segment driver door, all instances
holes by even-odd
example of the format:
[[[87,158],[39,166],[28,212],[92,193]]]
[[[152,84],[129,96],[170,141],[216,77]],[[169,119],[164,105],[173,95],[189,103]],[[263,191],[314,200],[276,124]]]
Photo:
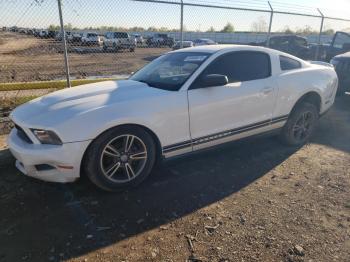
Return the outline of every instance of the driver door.
[[[190,126],[191,136],[194,150],[245,136],[268,129],[271,122],[272,114],[276,97],[276,87],[271,75],[271,66],[270,57],[267,53],[251,51],[238,51],[224,54],[214,60],[199,76],[190,87],[188,91]],[[212,74],[219,74],[228,76],[228,84],[221,86],[215,86],[205,87],[203,83],[203,77]]]

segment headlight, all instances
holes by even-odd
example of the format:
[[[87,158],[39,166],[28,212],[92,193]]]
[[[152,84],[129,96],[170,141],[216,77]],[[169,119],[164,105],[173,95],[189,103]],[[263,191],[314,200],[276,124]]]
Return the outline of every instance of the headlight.
[[[53,131],[36,129],[32,129],[32,131],[38,140],[43,144],[61,145],[62,145],[62,141],[60,139]]]

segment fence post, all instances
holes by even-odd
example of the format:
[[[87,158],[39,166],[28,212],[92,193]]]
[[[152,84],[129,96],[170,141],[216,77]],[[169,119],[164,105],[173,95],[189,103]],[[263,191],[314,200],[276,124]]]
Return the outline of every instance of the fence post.
[[[59,12],[59,16],[61,29],[62,38],[63,50],[64,56],[65,70],[67,83],[67,87],[71,87],[70,78],[69,65],[68,61],[68,57],[66,41],[66,37],[65,33],[63,20],[62,9],[61,0],[57,0]]]
[[[269,47],[270,43],[271,31],[272,27],[273,17],[274,11],[272,6],[270,2],[268,0],[268,4],[270,8],[270,19],[268,33],[266,44],[267,47]]]
[[[315,60],[318,60],[319,56],[319,51],[321,44],[321,38],[323,29],[324,21],[324,16],[322,12],[317,7],[317,11],[320,13],[321,17],[321,21],[320,30],[318,38],[318,42],[315,55]]]
[[[181,11],[180,26],[180,48],[183,48],[183,37],[184,39],[183,32],[183,19],[184,7],[183,0],[181,0]]]

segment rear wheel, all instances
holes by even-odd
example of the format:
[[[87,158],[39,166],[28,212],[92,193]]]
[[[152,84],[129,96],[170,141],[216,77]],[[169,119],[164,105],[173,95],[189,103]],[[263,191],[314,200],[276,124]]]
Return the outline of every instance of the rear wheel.
[[[283,127],[281,135],[282,140],[287,144],[293,146],[299,146],[305,144],[311,136],[313,132],[318,121],[319,116],[317,108],[314,104],[306,103],[302,103],[292,112],[285,126]]]
[[[110,130],[104,133],[94,141],[88,149],[84,163],[85,170],[90,180],[99,187],[108,191],[117,191],[124,190],[139,184],[148,177],[154,165],[156,158],[156,146],[151,136],[140,127],[122,126]]]

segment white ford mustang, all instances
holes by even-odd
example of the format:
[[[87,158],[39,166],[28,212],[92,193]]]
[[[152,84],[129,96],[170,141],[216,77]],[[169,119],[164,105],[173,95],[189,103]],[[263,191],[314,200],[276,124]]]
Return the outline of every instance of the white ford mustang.
[[[306,142],[313,131],[319,117],[331,107],[335,98],[338,82],[336,74],[332,67],[326,64],[309,63],[287,54],[261,47],[229,45],[215,45],[184,49],[168,53],[156,59],[137,72],[127,80],[119,81],[109,81],[85,85],[52,93],[22,105],[12,112],[11,117],[16,126],[9,136],[8,143],[11,151],[17,160],[16,165],[20,171],[29,176],[52,182],[71,182],[79,178],[84,171],[94,184],[106,190],[118,190],[137,185],[149,175],[157,159],[161,157],[167,158],[230,141],[274,130],[279,130],[282,138],[288,145],[300,145]]]

